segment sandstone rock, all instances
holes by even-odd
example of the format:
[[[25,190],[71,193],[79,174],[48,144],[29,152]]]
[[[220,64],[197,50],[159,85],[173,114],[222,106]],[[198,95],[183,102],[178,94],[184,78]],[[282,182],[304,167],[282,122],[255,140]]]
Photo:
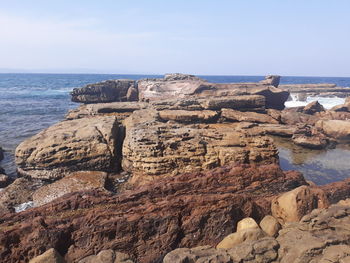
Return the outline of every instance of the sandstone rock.
[[[272,237],[276,237],[278,234],[278,232],[281,228],[281,226],[274,216],[268,215],[263,218],[263,219],[259,224],[261,228],[268,236]]]
[[[245,218],[238,222],[237,227],[237,232],[239,232],[246,229],[258,229],[259,227],[255,220],[252,218],[248,218],[250,217],[246,218]]]
[[[17,178],[16,180],[1,191],[0,192],[0,215],[10,212],[14,212],[14,207],[21,204],[32,200],[32,196],[35,190],[43,186],[43,182],[35,180],[32,180],[24,178]]]
[[[212,98],[208,98],[204,100],[201,100],[201,105],[205,108],[203,109],[215,110],[219,110],[223,108],[234,109],[236,109],[242,111],[261,111],[265,109],[265,99],[263,96],[257,95],[244,95],[240,96],[233,96],[218,98],[214,97]]]
[[[330,142],[329,138],[310,125],[307,125],[299,124],[293,135],[292,139],[295,144],[304,147],[312,149],[322,149],[326,147]]]
[[[315,126],[327,135],[333,138],[340,139],[350,139],[350,121],[336,120],[321,120],[317,122]]]
[[[324,192],[320,190],[306,186],[301,186],[289,192],[283,194],[273,200],[271,208],[272,214],[279,222],[279,223],[284,224],[290,222],[298,222],[302,217],[316,208],[324,208],[328,206],[328,200]]]
[[[161,120],[167,121],[169,120],[178,122],[183,123],[191,123],[202,122],[204,123],[213,122],[218,118],[219,114],[218,112],[209,110],[197,111],[174,110],[164,110],[159,112],[159,116]]]
[[[301,112],[298,112],[298,109],[289,108],[284,110],[281,113],[281,122],[284,124],[291,125],[295,125],[299,123],[307,124],[310,125],[314,125],[319,119],[319,118],[313,115],[306,114]]]
[[[346,112],[350,112],[350,97],[347,97],[344,104],[338,105],[331,108],[330,111],[335,111]]]
[[[231,109],[222,109],[221,113],[221,117],[225,120],[230,121],[239,121],[239,122],[243,121],[257,123],[265,123],[278,124],[278,121],[266,114],[264,114],[253,112],[243,112]]]
[[[320,112],[325,111],[324,107],[317,101],[313,101],[315,102],[312,102],[306,105],[303,109],[303,113],[312,115],[318,112]]]
[[[279,254],[279,260],[281,263],[294,262],[340,262],[350,255],[350,249],[349,245],[350,239],[350,206],[332,206],[327,209],[319,209],[315,210],[309,215],[302,218],[299,224],[290,225],[280,231],[277,240],[280,245]]]
[[[266,236],[266,234],[259,228],[249,228],[251,229],[247,229],[236,232],[231,234],[226,237],[218,244],[216,248],[221,249],[229,249],[234,247],[237,245],[242,243],[246,241],[255,241],[260,239]]]
[[[52,248],[48,250],[41,255],[38,256],[30,260],[29,263],[64,263],[66,262],[57,251],[53,248]]]
[[[214,246],[227,235],[233,232],[238,221],[245,217],[252,217],[259,222],[266,214],[270,214],[271,198],[277,194],[306,183],[300,173],[294,172],[284,172],[276,165],[271,165],[258,167],[243,165],[222,167],[203,173],[188,173],[156,181],[151,184],[118,195],[97,191],[68,194],[46,205],[28,210],[21,213],[2,216],[0,224],[0,257],[5,262],[17,262],[21,259],[25,261],[39,254],[38,247],[44,250],[53,247],[69,262],[76,262],[99,251],[109,249],[116,249],[133,257],[139,263],[160,262],[165,254],[178,247],[192,247],[204,245]]]
[[[260,124],[259,127],[261,127],[267,134],[284,137],[292,137],[294,133],[295,133],[297,128],[293,126],[278,124]]]
[[[85,118],[76,120],[64,121],[54,125],[21,143],[16,150],[16,161],[19,173],[30,177],[50,180],[64,177],[66,173],[79,170],[106,171],[118,171],[120,164],[120,144],[122,140],[118,126],[114,117],[96,117],[94,118]]]
[[[82,88],[76,88],[71,92],[72,102],[91,103],[111,102],[118,101],[128,101],[128,99],[137,100],[137,96],[134,94],[136,89],[135,80],[125,80],[119,79],[121,80],[110,80],[93,84],[89,84]]]
[[[145,109],[148,105],[148,103],[129,101],[131,102],[114,102],[108,103],[88,104],[80,105],[77,109],[73,109],[69,111],[66,115],[66,120],[70,120],[88,117],[92,117],[102,115],[111,115],[116,117],[118,121],[123,120],[130,115],[136,110]]]
[[[113,251],[112,249],[107,249],[109,250],[104,250],[100,251],[97,255],[94,255],[86,257],[78,262],[79,263],[132,263],[134,262],[127,254]]]
[[[321,188],[325,193],[330,203],[334,204],[340,201],[340,200],[344,200],[348,198],[350,198],[350,178],[347,179],[322,186],[321,187]]]
[[[250,90],[249,93],[255,95],[261,95],[265,97],[266,101],[266,108],[270,109],[274,109],[281,110],[285,108],[284,104],[287,100],[289,96],[289,92],[271,86],[267,87],[261,88],[260,87]]]
[[[55,199],[69,193],[86,190],[97,189],[103,190],[104,188],[107,175],[105,172],[78,171],[80,172],[75,172],[70,175],[63,178],[51,184],[42,187],[35,191],[32,198],[35,206],[40,206],[50,202]]]
[[[199,246],[201,247],[189,248],[179,248],[167,254],[163,259],[163,263],[171,263],[194,262],[202,262],[223,263],[228,263],[232,262],[231,256],[224,250],[220,250],[212,248],[209,246]]]
[[[162,175],[173,175],[186,172],[205,170],[231,163],[277,163],[277,151],[271,139],[265,136],[261,135],[262,131],[258,129],[243,129],[235,124],[215,124],[209,125],[199,124],[185,125],[178,123],[164,123],[157,121],[157,112],[149,110],[137,111],[129,118],[125,122],[127,132],[125,138],[123,145],[123,157],[122,164],[123,170],[133,174],[132,182],[145,183]]]
[[[317,113],[313,116],[316,116],[320,119],[325,120],[350,120],[350,112],[343,112],[327,110],[327,111]]]
[[[139,101],[151,101],[169,99],[179,99],[188,97],[192,94],[199,90],[204,88],[206,83],[205,81],[195,77],[187,77],[185,76],[173,77],[169,75],[169,77],[162,79],[148,79],[138,80]]]
[[[275,239],[271,238],[263,238],[259,240],[251,242],[247,241],[241,244],[237,245],[233,248],[229,249],[216,249],[206,246],[197,247],[189,249],[190,248],[180,248],[173,251],[167,254],[164,258],[163,263],[171,263],[194,262],[204,262],[221,263],[244,262],[274,262],[277,258],[277,251],[279,246]]]
[[[267,75],[264,80],[263,80],[259,82],[260,84],[269,85],[273,86],[277,88],[280,82],[280,76],[276,75]]]

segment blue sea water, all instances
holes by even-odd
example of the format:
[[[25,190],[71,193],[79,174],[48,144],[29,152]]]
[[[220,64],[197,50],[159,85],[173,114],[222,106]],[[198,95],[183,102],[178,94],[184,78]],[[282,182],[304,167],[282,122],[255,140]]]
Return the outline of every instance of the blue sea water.
[[[1,162],[1,166],[6,170],[7,174],[15,176],[14,155],[15,148],[20,142],[59,121],[63,119],[66,112],[70,109],[79,105],[70,101],[69,93],[73,88],[83,86],[87,84],[110,79],[127,78],[135,80],[148,77],[163,77],[159,75],[137,75],[103,74],[0,74],[0,145],[5,151],[5,159]],[[322,83],[333,83],[343,87],[350,87],[350,78],[332,77],[281,77],[281,84]],[[218,83],[239,82],[254,82],[262,80],[264,76],[200,76],[209,81]],[[349,168],[349,177],[350,175],[350,166]]]

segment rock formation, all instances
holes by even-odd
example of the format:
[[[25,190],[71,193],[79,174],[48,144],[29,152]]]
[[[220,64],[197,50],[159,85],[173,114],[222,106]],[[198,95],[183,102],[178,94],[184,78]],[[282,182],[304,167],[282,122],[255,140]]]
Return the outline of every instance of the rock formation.
[[[118,139],[122,140],[123,132],[118,126],[115,117],[111,116],[103,116],[105,117],[87,118],[60,122],[54,125],[21,143],[16,150],[16,162],[20,174],[36,178],[48,180],[52,180],[60,178],[72,171],[86,170],[95,171],[117,171],[120,166],[120,151],[121,143]]]
[[[164,258],[164,263],[197,262],[213,262],[220,263],[243,262],[267,262],[285,263],[320,262],[341,263],[349,262],[350,258],[350,202],[345,202],[334,205],[327,209],[317,209],[302,218],[299,223],[290,224],[281,229],[277,238],[267,237],[261,237],[257,239],[249,240],[229,248],[225,248],[215,249],[209,246],[196,247],[192,248],[179,248],[167,254]]]
[[[138,101],[138,94],[136,82],[133,80],[109,80],[103,82],[92,84],[87,85],[82,88],[75,88],[71,93],[72,97],[72,101],[76,102],[87,103],[111,102],[120,101]]]
[[[138,262],[159,262],[167,252],[178,247],[192,247],[200,245],[215,245],[225,236],[233,232],[238,221],[246,217],[251,217],[259,221],[266,215],[270,213],[271,200],[276,194],[287,191],[306,183],[300,173],[294,172],[282,172],[277,165],[262,166],[258,167],[244,165],[223,167],[202,173],[184,174],[163,179],[133,191],[128,191],[119,195],[113,195],[97,191],[86,192],[66,195],[46,205],[17,214],[9,214],[2,217],[0,227],[0,257],[7,262],[18,262],[31,259],[50,248],[54,248],[69,262],[77,261],[104,249],[112,249],[116,248],[121,252],[129,254]]]

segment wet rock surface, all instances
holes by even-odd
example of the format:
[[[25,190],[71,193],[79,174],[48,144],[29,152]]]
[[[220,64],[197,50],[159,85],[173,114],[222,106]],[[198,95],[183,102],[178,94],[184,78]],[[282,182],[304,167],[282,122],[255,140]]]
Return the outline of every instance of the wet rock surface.
[[[17,214],[11,214],[2,217],[0,227],[0,257],[7,262],[17,262],[30,259],[51,248],[55,248],[68,262],[77,261],[104,249],[109,248],[118,248],[118,251],[129,254],[138,262],[159,262],[167,252],[178,247],[193,247],[201,245],[215,245],[225,236],[233,232],[237,222],[245,217],[251,217],[259,221],[266,215],[270,213],[271,198],[279,193],[287,191],[306,183],[300,174],[295,172],[282,172],[277,165],[256,167],[244,166],[219,168],[203,173],[194,173],[171,177],[123,194],[114,196],[110,194],[96,191],[66,195],[46,205]]]

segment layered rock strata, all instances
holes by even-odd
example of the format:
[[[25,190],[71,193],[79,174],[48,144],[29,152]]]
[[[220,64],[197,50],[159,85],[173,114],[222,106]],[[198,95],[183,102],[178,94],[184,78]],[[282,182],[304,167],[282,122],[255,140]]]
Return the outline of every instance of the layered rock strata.
[[[0,227],[0,257],[7,262],[25,262],[50,248],[54,248],[69,262],[75,262],[98,251],[105,249],[116,249],[121,252],[129,254],[137,262],[160,262],[165,254],[178,247],[194,247],[200,245],[215,245],[225,236],[233,232],[238,221],[245,217],[251,217],[259,221],[266,215],[270,213],[271,199],[276,194],[290,190],[300,185],[306,184],[301,174],[296,172],[283,172],[275,165],[257,167],[244,165],[234,167],[230,166],[219,168],[203,173],[190,173],[163,179],[133,191],[129,191],[119,195],[113,195],[97,191],[69,194],[46,205],[17,214],[10,214],[2,217]]]
[[[16,150],[16,163],[20,174],[36,178],[48,180],[54,180],[63,177],[69,172],[82,170],[101,171],[118,171],[120,166],[120,160],[121,156],[120,149],[121,146],[117,139],[122,137],[123,132],[119,127],[115,117],[111,116],[102,116],[104,117],[86,118],[76,120],[64,121],[52,126],[21,143]]]

